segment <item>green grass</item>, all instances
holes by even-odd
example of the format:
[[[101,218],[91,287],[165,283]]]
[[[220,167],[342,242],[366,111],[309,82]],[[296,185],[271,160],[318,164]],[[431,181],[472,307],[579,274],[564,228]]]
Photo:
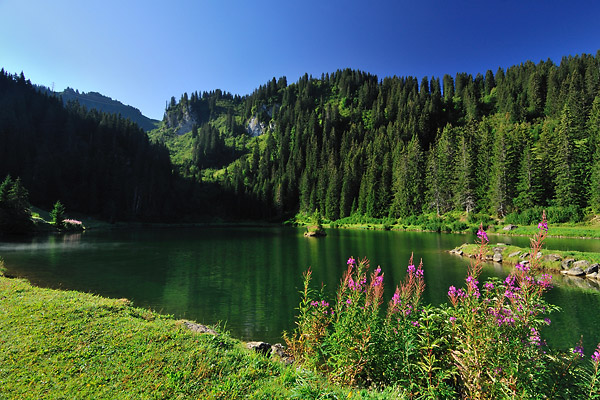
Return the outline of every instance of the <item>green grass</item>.
[[[600,263],[600,253],[573,251],[564,251],[548,249],[544,249],[542,252],[542,258],[540,261],[540,265],[543,269],[557,271],[561,270],[561,261],[550,261],[544,260],[543,256],[551,254],[559,254],[563,259],[572,258],[576,260],[587,260],[591,263]],[[486,255],[492,256],[494,253],[493,248],[502,248],[503,262],[509,265],[514,265],[521,261],[519,256],[509,257],[509,255],[517,252],[526,253],[530,252],[530,248],[524,248],[511,245],[499,245],[490,244]],[[475,244],[464,244],[458,248],[463,251],[465,255],[476,255],[479,249],[479,246]]]
[[[387,218],[372,218],[357,214],[334,221],[330,221],[324,218],[324,227],[329,228],[368,229],[414,231],[428,231],[450,233],[476,233],[481,223],[488,233],[504,235],[527,236],[533,236],[538,230],[538,225],[520,225],[515,229],[508,231],[502,229],[509,224],[484,214],[467,214],[463,212],[453,211],[440,216],[431,213],[399,219]],[[585,222],[575,223],[550,223],[549,236],[554,237],[589,238],[600,238],[600,219],[596,218]],[[302,226],[307,224],[308,215],[304,213],[299,213],[287,223]]]
[[[108,299],[85,293],[38,288],[23,280],[0,277],[0,399],[185,399],[189,398],[216,399],[252,398],[259,399],[286,398],[347,398],[353,390],[352,398],[401,398],[398,391],[390,388],[383,392],[351,389],[332,385],[316,373],[295,368],[246,350],[241,342],[231,338],[225,333],[215,336],[190,332],[181,321],[143,309],[134,307],[126,300]]]
[[[558,237],[590,238],[600,238],[600,225],[596,224],[585,224],[587,223],[573,224],[566,223],[562,224],[551,224],[548,232],[549,236]],[[536,233],[538,229],[537,225],[531,225],[529,226],[519,226],[515,229],[511,231],[503,231],[500,229],[497,233],[512,235],[518,235],[531,236]]]

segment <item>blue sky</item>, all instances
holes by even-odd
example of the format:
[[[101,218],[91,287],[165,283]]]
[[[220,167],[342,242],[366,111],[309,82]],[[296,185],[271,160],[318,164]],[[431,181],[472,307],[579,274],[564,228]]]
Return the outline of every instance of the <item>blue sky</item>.
[[[562,56],[596,52],[600,47],[600,1],[511,0],[447,0],[295,1],[199,0],[195,1],[61,0],[48,1],[0,0],[0,67],[11,73],[23,72],[32,82],[54,87],[58,92],[68,86],[85,92],[96,91],[136,107],[149,117],[161,119],[167,101],[174,95],[178,100],[183,92],[219,89],[242,95],[250,93],[273,77],[286,76],[290,84],[306,72],[319,78],[322,73],[348,67],[383,76],[441,76],[461,72],[475,73],[504,68],[529,60],[536,63],[549,58],[559,64]]]

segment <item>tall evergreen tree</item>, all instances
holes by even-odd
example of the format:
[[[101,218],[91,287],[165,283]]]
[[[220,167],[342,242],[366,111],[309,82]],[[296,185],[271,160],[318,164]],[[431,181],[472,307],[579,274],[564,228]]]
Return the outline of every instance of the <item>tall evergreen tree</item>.
[[[394,218],[406,217],[412,215],[416,215],[422,212],[424,192],[423,191],[423,156],[418,137],[414,136],[405,148],[398,146],[394,159],[394,171],[392,184],[393,192],[393,197],[390,210],[390,216]]]
[[[511,211],[513,195],[516,182],[516,174],[518,167],[515,162],[516,160],[516,145],[512,140],[510,129],[510,125],[503,124],[499,127],[494,140],[492,160],[490,171],[490,188],[489,192],[491,208],[491,212],[497,216],[502,217]]]
[[[474,210],[476,205],[475,188],[475,175],[471,140],[464,133],[460,136],[459,141],[454,174],[456,178],[454,185],[454,200],[455,208],[459,210],[463,210],[468,213]]]
[[[590,137],[591,148],[594,152],[591,165],[590,178],[590,204],[594,212],[598,214],[600,213],[600,94],[595,97],[592,105],[588,122],[588,130]]]

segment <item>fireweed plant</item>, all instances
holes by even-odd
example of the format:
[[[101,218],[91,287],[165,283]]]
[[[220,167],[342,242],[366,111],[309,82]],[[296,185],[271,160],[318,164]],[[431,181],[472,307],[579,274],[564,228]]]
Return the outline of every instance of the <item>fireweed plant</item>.
[[[551,288],[551,275],[541,273],[538,267],[540,250],[547,235],[547,224],[544,216],[538,232],[532,240],[529,260],[518,264],[505,280],[492,279],[480,286],[478,281],[488,244],[488,237],[481,227],[478,232],[479,253],[470,264],[464,289],[449,288],[448,294],[453,310],[451,319],[453,343],[451,353],[460,377],[458,389],[463,396],[471,399],[490,398],[528,398],[544,392],[544,387],[540,387],[548,374],[545,345],[540,336],[541,327],[551,322],[545,315],[558,309],[543,300],[543,293]]]
[[[399,284],[386,308],[383,299],[383,273],[380,267],[371,272],[368,260],[349,258],[332,305],[325,299],[324,292],[310,289],[311,269],[304,274],[304,287],[295,329],[291,334],[284,333],[284,338],[297,364],[327,374],[332,381],[358,386],[394,386],[402,389],[408,398],[527,399],[600,399],[600,343],[590,359],[586,359],[579,345],[568,351],[550,349],[540,335],[541,328],[551,324],[548,314],[559,309],[544,300],[543,296],[552,286],[552,277],[540,270],[539,257],[549,228],[544,213],[537,233],[531,241],[530,258],[517,265],[506,279],[493,278],[480,285],[479,280],[489,241],[486,233],[481,226],[477,234],[478,254],[470,263],[463,288],[450,287],[448,293],[450,305],[422,306],[420,300],[425,288],[423,264],[415,265],[411,256],[404,281]]]

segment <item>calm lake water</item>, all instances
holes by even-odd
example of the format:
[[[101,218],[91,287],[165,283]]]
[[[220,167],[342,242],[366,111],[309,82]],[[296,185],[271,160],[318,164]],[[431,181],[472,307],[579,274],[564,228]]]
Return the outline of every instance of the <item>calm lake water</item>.
[[[38,286],[78,290],[116,298],[126,297],[139,306],[208,324],[223,322],[236,338],[280,342],[283,330],[292,330],[302,282],[302,274],[309,266],[313,269],[314,286],[318,288],[323,281],[327,293],[333,293],[350,256],[369,259],[372,267],[380,265],[385,274],[386,298],[390,298],[397,283],[404,277],[410,254],[414,252],[415,263],[423,259],[426,283],[425,302],[437,304],[447,301],[447,292],[450,285],[463,286],[468,260],[449,254],[445,251],[475,239],[473,235],[347,230],[329,230],[326,239],[303,238],[301,229],[285,227],[262,228],[181,228],[86,232],[82,234],[40,237],[0,243],[0,256],[4,259],[10,274],[26,278]],[[558,277],[555,288],[546,296],[549,301],[562,307],[562,313],[551,315],[552,323],[543,333],[550,345],[566,348],[574,346],[582,334],[587,352],[591,352],[600,339],[600,294],[592,290],[581,290]],[[600,252],[600,240],[548,239],[547,249],[568,249]],[[510,270],[489,264],[485,267],[480,282],[490,276],[506,276]],[[499,241],[528,247],[529,238],[490,236],[492,243]]]

